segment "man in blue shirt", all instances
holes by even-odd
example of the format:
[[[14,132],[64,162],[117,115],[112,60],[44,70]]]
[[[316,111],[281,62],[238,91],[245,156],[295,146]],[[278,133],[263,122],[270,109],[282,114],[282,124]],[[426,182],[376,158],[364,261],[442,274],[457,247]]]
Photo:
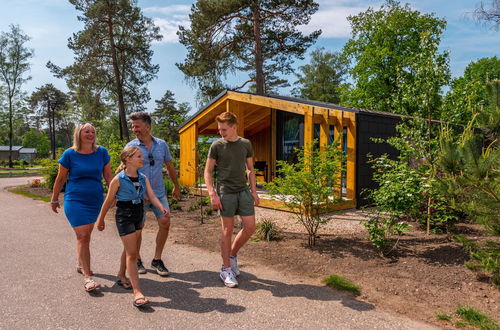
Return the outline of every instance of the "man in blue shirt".
[[[145,112],[136,112],[129,115],[128,117],[131,122],[132,130],[137,138],[129,142],[126,146],[136,146],[140,148],[144,159],[144,166],[138,170],[148,177],[156,197],[160,200],[165,209],[169,210],[168,200],[165,191],[163,176],[163,164],[165,164],[168,173],[174,185],[173,198],[180,199],[180,190],[177,178],[177,175],[168,146],[164,140],[155,137],[150,134],[152,120],[149,114]],[[156,239],[155,255],[151,265],[160,276],[168,276],[168,270],[161,259],[163,250],[168,236],[170,224],[170,211],[166,216],[149,202],[148,200],[144,205],[144,222],[146,218],[146,213],[148,209],[152,210],[156,216],[159,227]],[[137,264],[139,273],[143,275],[146,271],[143,265],[140,254],[140,249],[142,237],[142,231],[138,231],[138,257]]]

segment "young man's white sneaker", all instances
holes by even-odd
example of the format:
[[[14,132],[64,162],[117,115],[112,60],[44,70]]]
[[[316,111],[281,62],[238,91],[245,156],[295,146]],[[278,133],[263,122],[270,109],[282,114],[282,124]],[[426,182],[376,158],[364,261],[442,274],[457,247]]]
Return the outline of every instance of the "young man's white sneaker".
[[[223,268],[222,266],[220,273],[220,277],[223,282],[224,282],[225,286],[233,288],[234,287],[238,286],[238,283],[232,270],[230,269],[232,268]]]
[[[237,264],[237,256],[231,256],[230,259],[230,263],[231,269],[236,277],[240,275],[240,271]]]

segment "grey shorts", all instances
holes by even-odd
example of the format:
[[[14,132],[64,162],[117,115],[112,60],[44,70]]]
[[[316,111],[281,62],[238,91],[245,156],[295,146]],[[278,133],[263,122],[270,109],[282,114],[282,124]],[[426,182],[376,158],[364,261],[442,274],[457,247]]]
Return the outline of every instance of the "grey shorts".
[[[219,215],[225,217],[234,217],[235,215],[246,216],[251,216],[255,214],[254,205],[254,201],[249,189],[247,189],[240,192],[232,193],[220,194],[220,198],[223,209],[219,211]]]
[[[146,214],[148,210],[152,210],[155,215],[157,219],[163,216],[163,212],[162,211],[157,209],[150,201],[144,203],[144,212],[143,223],[145,222],[146,218]],[[166,196],[165,196],[161,198],[158,198],[163,207],[170,212],[168,200]]]

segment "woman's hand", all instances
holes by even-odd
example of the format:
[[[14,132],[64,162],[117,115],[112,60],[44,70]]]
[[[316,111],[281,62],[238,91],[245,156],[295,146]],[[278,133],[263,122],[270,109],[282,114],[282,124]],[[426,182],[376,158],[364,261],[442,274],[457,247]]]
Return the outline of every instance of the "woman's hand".
[[[105,228],[105,222],[102,220],[98,220],[96,225],[98,230],[101,231],[103,231]]]
[[[58,213],[58,212],[57,208],[60,208],[60,205],[58,201],[52,201],[51,203],[51,207],[53,211],[53,212]]]
[[[164,216],[167,216],[169,213],[170,212],[166,209],[164,207],[162,211]]]

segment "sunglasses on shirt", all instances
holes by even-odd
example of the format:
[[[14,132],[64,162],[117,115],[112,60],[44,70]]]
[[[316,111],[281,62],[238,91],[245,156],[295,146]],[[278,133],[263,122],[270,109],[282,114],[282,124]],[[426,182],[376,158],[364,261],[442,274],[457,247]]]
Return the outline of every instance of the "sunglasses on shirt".
[[[152,153],[149,153],[148,156],[150,166],[154,166],[155,163],[154,160]]]

